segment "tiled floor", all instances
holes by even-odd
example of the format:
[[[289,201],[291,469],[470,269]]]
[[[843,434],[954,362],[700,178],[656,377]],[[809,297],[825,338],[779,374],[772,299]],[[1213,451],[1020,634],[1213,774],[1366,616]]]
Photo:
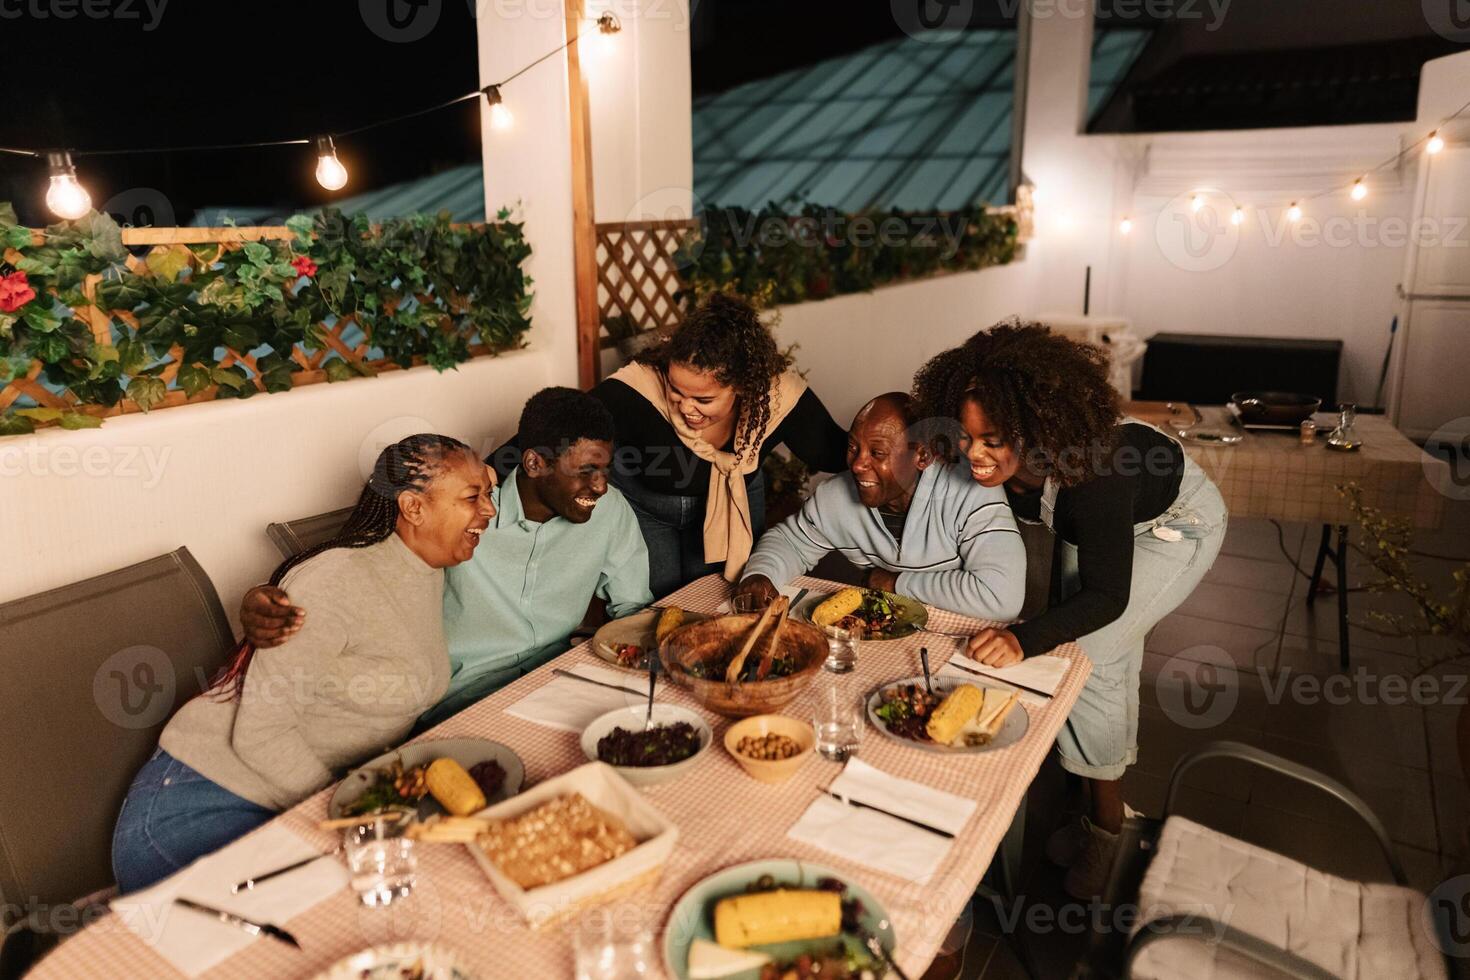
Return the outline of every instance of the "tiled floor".
[[[1424,891],[1469,868],[1470,796],[1458,766],[1455,727],[1460,706],[1470,694],[1465,661],[1427,671],[1415,699],[1408,681],[1421,670],[1421,657],[1447,651],[1443,640],[1392,637],[1352,627],[1352,660],[1348,675],[1338,674],[1336,596],[1323,594],[1310,610],[1305,603],[1307,581],[1291,562],[1310,572],[1321,529],[1289,524],[1280,529],[1265,520],[1233,521],[1220,559],[1195,594],[1150,634],[1143,671],[1138,764],[1124,777],[1128,801],[1146,813],[1160,811],[1172,765],[1181,755],[1206,742],[1223,738],[1239,740],[1312,766],[1343,782],[1364,798],[1385,824],[1412,884]],[[1362,879],[1389,880],[1376,844],[1353,816],[1321,795],[1280,778],[1224,764],[1191,775],[1180,812],[1224,831],[1330,872]],[[1059,810],[1065,777],[1049,762],[1031,791],[1024,876],[1026,900],[1060,915],[1066,902],[1060,872],[1038,856]],[[977,905],[976,924],[962,976],[996,979],[1024,976],[995,911]],[[1041,980],[1067,978],[1087,945],[1088,931],[1055,925],[1026,935]],[[1436,554],[1470,556],[1470,503],[1454,505],[1440,531],[1420,536],[1415,547]],[[1200,669],[1215,671],[1219,702],[1191,702],[1200,714],[1181,713],[1181,676],[1207,679]],[[1350,594],[1351,617],[1364,621],[1370,611],[1405,612],[1404,597],[1363,592]],[[1456,563],[1422,557],[1416,563],[1428,579],[1446,583]],[[1367,565],[1355,554],[1349,562],[1349,585],[1361,584]]]

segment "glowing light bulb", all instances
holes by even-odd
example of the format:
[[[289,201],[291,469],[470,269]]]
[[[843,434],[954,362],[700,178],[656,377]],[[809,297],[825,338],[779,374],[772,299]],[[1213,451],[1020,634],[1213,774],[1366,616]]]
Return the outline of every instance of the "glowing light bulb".
[[[315,171],[315,177],[322,187],[330,191],[339,190],[348,183],[348,172],[338,159],[331,137],[321,137],[317,141],[319,159]]]
[[[481,90],[486,97],[489,108],[489,119],[491,128],[500,131],[508,130],[514,122],[514,116],[505,105],[498,86],[490,85]]]
[[[49,185],[45,198],[48,209],[58,217],[69,220],[76,220],[86,215],[91,209],[91,199],[89,193],[78,183],[69,153],[48,153]]]
[[[580,54],[586,58],[589,63],[595,63],[603,60],[611,53],[613,46],[612,37],[621,30],[621,24],[612,12],[605,12],[598,17],[587,27],[578,33],[578,46]]]
[[[1358,201],[1363,200],[1367,195],[1367,189],[1361,177],[1354,184],[1351,189],[1350,194],[1351,198]]]
[[[1197,212],[1201,210],[1204,204],[1204,200],[1202,196],[1198,194],[1194,194],[1190,200],[1190,208],[1192,212]]]
[[[1287,210],[1287,220],[1294,223],[1302,218],[1302,208],[1294,201]]]
[[[1437,131],[1432,131],[1429,139],[1426,145],[1426,149],[1429,154],[1436,154],[1442,151],[1445,145],[1445,141],[1437,133]]]
[[[1131,231],[1133,226],[1132,220],[1126,217],[1121,220],[1119,227],[1120,234],[1127,236]]]
[[[1243,223],[1245,217],[1243,209],[1237,205],[1233,210],[1230,221],[1234,225],[1239,225]]]

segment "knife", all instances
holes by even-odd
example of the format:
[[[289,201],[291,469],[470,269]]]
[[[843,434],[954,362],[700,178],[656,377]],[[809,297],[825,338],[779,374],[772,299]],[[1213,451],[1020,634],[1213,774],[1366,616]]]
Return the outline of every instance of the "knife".
[[[630,694],[640,699],[646,697],[643,693],[621,685],[609,683],[583,676],[561,668],[553,668],[552,674],[596,685]]]
[[[869,952],[886,964],[900,980],[910,980],[907,976],[898,966],[888,951],[884,950],[878,937],[866,931],[863,935],[863,941]]]
[[[877,806],[842,795],[829,789],[824,789],[823,792],[846,805],[871,810],[883,814],[944,838],[951,839],[955,837],[953,833],[937,828],[914,819],[897,814]]]
[[[1053,698],[1054,694],[1043,690],[1025,685],[978,669],[961,662],[950,660],[948,665],[979,676],[994,680],[1003,684],[1038,695],[1049,700]]]
[[[281,928],[271,924],[259,923],[231,913],[195,902],[187,898],[175,897],[172,902],[177,905],[215,918],[220,922],[239,928],[252,935],[266,935],[300,950],[300,945],[293,935]]]
[[[339,844],[333,851],[322,854],[316,854],[276,869],[244,879],[231,887],[232,894],[252,890],[260,883],[288,873],[325,857],[335,856],[341,853],[343,847]]]

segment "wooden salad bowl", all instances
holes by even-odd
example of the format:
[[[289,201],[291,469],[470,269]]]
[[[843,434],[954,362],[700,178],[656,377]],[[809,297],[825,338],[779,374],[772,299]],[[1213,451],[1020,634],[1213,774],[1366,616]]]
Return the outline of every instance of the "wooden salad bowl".
[[[823,633],[809,624],[788,618],[780,634],[777,656],[791,658],[796,662],[796,671],[785,676],[759,681],[727,683],[721,670],[712,679],[698,676],[690,669],[702,664],[726,662],[737,652],[759,618],[759,613],[727,615],[683,626],[666,637],[660,647],[660,655],[664,668],[673,682],[689,690],[700,703],[721,715],[738,718],[774,712],[794,699],[809,684],[828,656],[828,643]],[[769,627],[758,640],[752,658],[764,650],[769,636]]]

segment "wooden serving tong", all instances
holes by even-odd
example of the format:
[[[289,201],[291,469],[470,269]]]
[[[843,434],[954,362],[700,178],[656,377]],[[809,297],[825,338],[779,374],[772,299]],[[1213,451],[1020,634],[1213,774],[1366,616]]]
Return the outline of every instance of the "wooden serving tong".
[[[725,681],[730,684],[738,683],[745,661],[754,648],[760,635],[774,615],[776,624],[771,636],[771,641],[763,655],[757,673],[757,679],[764,679],[769,672],[786,618],[786,613],[790,603],[789,597],[782,595],[771,602],[763,612],[740,649],[727,668]]]

